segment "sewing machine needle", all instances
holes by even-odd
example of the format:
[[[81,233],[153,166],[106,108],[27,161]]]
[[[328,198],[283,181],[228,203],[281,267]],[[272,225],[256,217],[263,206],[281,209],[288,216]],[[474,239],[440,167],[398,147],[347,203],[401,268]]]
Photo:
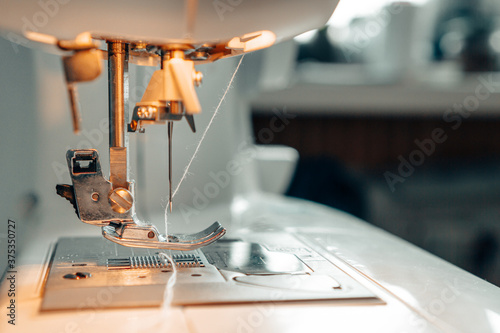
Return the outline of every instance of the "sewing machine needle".
[[[168,170],[169,176],[168,174],[169,182],[169,208],[171,213],[172,211],[172,142],[173,126],[173,122],[169,120],[168,125],[168,152],[169,158],[168,156],[169,172]]]

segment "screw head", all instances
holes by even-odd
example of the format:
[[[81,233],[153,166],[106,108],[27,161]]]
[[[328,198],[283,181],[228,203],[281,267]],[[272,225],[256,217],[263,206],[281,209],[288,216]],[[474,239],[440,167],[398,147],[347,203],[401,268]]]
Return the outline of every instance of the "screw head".
[[[93,192],[91,196],[92,200],[95,202],[97,202],[99,199],[99,193],[95,192]]]
[[[145,115],[146,110],[147,112],[147,108],[143,106],[142,106],[138,108],[137,113],[137,114],[139,118],[143,118]]]
[[[145,118],[150,118],[154,117],[157,111],[157,108],[152,106],[148,106],[147,109],[147,111],[145,113]]]
[[[131,194],[127,189],[123,188],[117,188],[112,191],[109,195],[109,202],[113,210],[118,213],[122,214],[128,212],[132,208],[133,204],[133,198]]]
[[[155,235],[153,231],[149,231],[147,236],[149,236],[147,237],[151,239],[154,238]]]
[[[203,73],[198,71],[195,71],[193,74],[193,81],[195,85],[196,86],[200,86],[202,82],[203,78]]]
[[[91,274],[87,272],[76,272],[75,275],[80,279],[86,279],[91,277]]]

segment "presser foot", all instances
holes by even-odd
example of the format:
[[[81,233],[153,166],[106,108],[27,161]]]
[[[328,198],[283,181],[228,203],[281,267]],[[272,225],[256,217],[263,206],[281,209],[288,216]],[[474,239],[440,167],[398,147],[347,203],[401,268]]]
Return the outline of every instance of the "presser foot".
[[[103,177],[98,152],[93,149],[83,149],[81,150],[68,150],[67,155],[67,161],[73,185],[61,184],[56,187],[57,193],[71,203],[77,215],[82,222],[102,227],[102,234],[106,239],[127,247],[135,247],[185,251],[192,250],[211,244],[223,236],[226,231],[217,221],[206,229],[194,234],[185,234],[161,235],[155,226],[138,222],[132,214],[134,210],[133,189],[132,184],[127,182],[128,188],[113,188],[113,184]]]
[[[155,226],[151,225],[125,224],[112,224],[102,227],[102,233],[105,238],[118,244],[129,247],[148,248],[152,248],[168,250],[174,250],[187,251],[196,249],[210,244],[221,238],[226,232],[225,228],[218,222],[214,222],[211,226],[197,233],[189,234],[184,234],[160,235]]]

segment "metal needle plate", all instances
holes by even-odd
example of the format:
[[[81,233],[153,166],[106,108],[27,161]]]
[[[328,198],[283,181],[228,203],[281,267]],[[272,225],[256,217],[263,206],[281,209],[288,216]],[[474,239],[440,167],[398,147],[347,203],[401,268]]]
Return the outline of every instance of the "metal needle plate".
[[[171,257],[177,268],[177,281],[173,288],[172,305],[227,304],[265,302],[310,301],[330,301],[334,304],[380,305],[386,303],[364,285],[316,252],[297,239],[283,233],[265,233],[241,234],[239,239],[227,239],[193,251],[167,251],[125,247],[97,238],[76,237],[59,239],[52,256],[43,292],[42,311],[54,310],[114,308],[127,307],[161,306],[164,301],[165,287],[172,274],[171,263],[164,260],[160,253],[166,253]],[[63,277],[69,274],[75,276],[89,272],[88,278],[72,279]],[[247,240],[246,236],[255,237],[263,242],[257,244]]]

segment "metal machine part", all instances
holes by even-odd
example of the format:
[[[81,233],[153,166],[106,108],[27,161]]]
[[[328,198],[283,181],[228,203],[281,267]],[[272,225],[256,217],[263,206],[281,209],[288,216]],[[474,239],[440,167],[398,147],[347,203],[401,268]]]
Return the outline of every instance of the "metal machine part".
[[[191,234],[173,234],[164,236],[159,234],[155,226],[151,225],[123,224],[106,226],[102,228],[102,233],[105,238],[121,245],[130,247],[151,248],[183,251],[192,250],[212,243],[218,240],[225,234],[225,230],[218,222],[214,222],[211,226],[197,233]]]
[[[121,188],[129,189],[128,176],[128,168],[127,143],[125,126],[126,122],[126,113],[128,106],[128,44],[116,42],[108,42],[108,80],[109,122],[109,142],[110,164],[110,181],[114,189]]]
[[[125,258],[109,258],[106,263],[108,270],[119,269],[135,269],[158,268],[164,268],[162,269],[172,268],[172,263],[159,255],[155,254],[156,255],[136,256],[138,255]],[[183,253],[181,254],[173,254],[172,259],[177,267],[205,267],[203,260],[198,253]]]
[[[70,104],[73,127],[74,132],[77,134],[81,131],[81,115],[78,106],[78,99],[76,83],[91,81],[95,79],[101,74],[102,70],[101,53],[97,50],[98,44],[93,41],[90,34],[85,33],[79,35],[75,41],[59,41],[58,46],[61,50],[74,51],[71,55],[63,56],[63,64]]]
[[[180,305],[232,303],[333,300],[340,304],[379,305],[386,304],[364,285],[340,269],[333,263],[295,238],[290,242],[290,235],[283,237],[278,234],[263,234],[258,235],[265,242],[272,238],[274,244],[281,241],[281,249],[268,250],[265,245],[253,243],[240,239],[222,241],[197,250],[188,252],[166,251],[177,267],[178,278],[173,290],[173,305]],[[96,304],[87,305],[86,300],[91,295],[112,294],[108,301],[97,304],[97,308],[133,307],[142,306],[160,306],[164,300],[165,285],[172,273],[171,264],[163,259],[162,252],[150,249],[135,249],[123,247],[95,238],[64,238],[59,240],[52,256],[44,287],[41,311],[91,308],[96,309]]]
[[[82,222],[102,227],[103,236],[107,239],[125,246],[136,247],[145,247],[176,250],[191,250],[214,242],[225,234],[225,230],[217,221],[201,232],[190,234],[161,235],[155,226],[135,221],[132,214],[133,202],[131,191],[132,187],[129,183],[128,189],[120,187],[113,189],[112,184],[103,177],[98,152],[90,148],[89,150],[70,150],[67,154],[67,162],[73,185],[57,185],[57,194],[69,200]]]
[[[134,219],[134,202],[133,185],[128,179],[127,130],[128,88],[128,67],[130,43],[110,41],[107,44],[109,99],[109,136],[110,176],[108,181],[103,177],[97,150],[70,150],[67,154],[67,161],[73,185],[57,185],[57,193],[71,202],[78,217],[84,222],[102,227],[103,236],[107,239],[125,246],[183,250],[191,250],[212,243],[224,235],[225,230],[218,222],[198,233],[187,235],[160,235],[155,226],[139,222]],[[161,70],[155,72],[141,102],[137,104],[131,122],[128,126],[129,131],[134,131],[138,128],[143,132],[142,123],[155,124],[168,122],[169,158],[169,207],[172,212],[172,146],[173,120],[178,120],[185,116],[191,128],[195,131],[193,113],[198,113],[202,110],[193,87],[201,83],[201,74],[195,71],[193,60],[185,60],[185,51],[189,47],[180,45],[170,48],[149,47],[144,45],[134,47],[142,50],[140,57],[149,57],[159,52],[161,59]],[[97,46],[92,40],[89,34],[84,34],[73,41],[58,41],[60,49],[74,51],[73,55],[64,58],[64,65],[71,104],[74,129],[78,133],[80,126],[80,117],[77,105],[74,83],[95,79],[100,73],[100,67],[95,65],[96,60],[100,64]],[[90,66],[92,75],[86,75]]]
[[[130,193],[128,188],[122,188],[123,191],[117,191],[113,188],[112,183],[108,181],[103,177],[98,152],[92,148],[87,150],[69,150],[66,155],[66,158],[73,185],[59,185],[56,187],[58,194],[69,200],[73,205],[79,218],[83,222],[99,226],[103,226],[108,225],[112,222],[117,223],[134,223],[131,212],[133,201],[126,193]]]
[[[173,121],[186,118],[193,132],[195,128],[193,115],[202,111],[194,87],[201,83],[202,75],[194,70],[194,61],[185,55],[193,52],[193,46],[175,44],[167,46],[134,45],[133,50],[143,50],[136,56],[145,57],[161,56],[161,69],[155,72],[140,102],[136,104],[130,125],[127,120],[128,98],[128,66],[130,50],[130,43],[113,41],[107,41],[109,102],[109,141],[110,173],[109,182],[103,177],[97,151],[93,150],[68,150],[67,161],[73,185],[57,185],[57,193],[71,202],[79,218],[84,222],[102,227],[103,236],[107,239],[125,246],[183,250],[190,250],[212,243],[224,235],[225,230],[218,222],[198,233],[187,235],[160,235],[155,226],[135,221],[135,216],[133,183],[129,181],[129,174],[127,144],[127,127],[130,132],[144,132],[143,125],[167,123],[169,147],[168,156],[169,172],[169,208],[172,212],[172,149]],[[73,51],[73,55],[64,58],[67,85],[72,107],[72,115],[75,132],[79,131],[80,116],[78,111],[74,83],[95,79],[100,73],[99,51],[89,34],[84,34],[73,41],[59,41],[58,45],[60,49]],[[203,47],[204,54],[208,55],[210,50],[221,51],[214,48]],[[200,50],[195,58],[200,59]]]
[[[168,132],[169,198],[168,204],[171,213],[172,211],[172,151],[173,121],[181,120],[184,115],[193,133],[195,130],[195,124],[193,115],[201,112],[201,106],[195,91],[195,85],[200,86],[202,79],[202,73],[194,70],[194,61],[186,58],[185,50],[193,47],[185,45],[181,46],[180,45],[164,47],[158,51],[161,57],[161,69],[156,71],[153,75],[140,102],[137,103],[130,123],[128,126],[129,132],[135,132],[138,128],[140,133],[144,133],[144,125],[153,124],[162,124],[167,123],[168,128]]]
[[[241,240],[226,239],[207,247],[203,251],[209,263],[220,269],[247,274],[280,274],[287,273],[291,274],[304,273],[309,271],[307,267],[296,256],[278,252],[270,251],[260,244],[256,243],[245,242]]]

